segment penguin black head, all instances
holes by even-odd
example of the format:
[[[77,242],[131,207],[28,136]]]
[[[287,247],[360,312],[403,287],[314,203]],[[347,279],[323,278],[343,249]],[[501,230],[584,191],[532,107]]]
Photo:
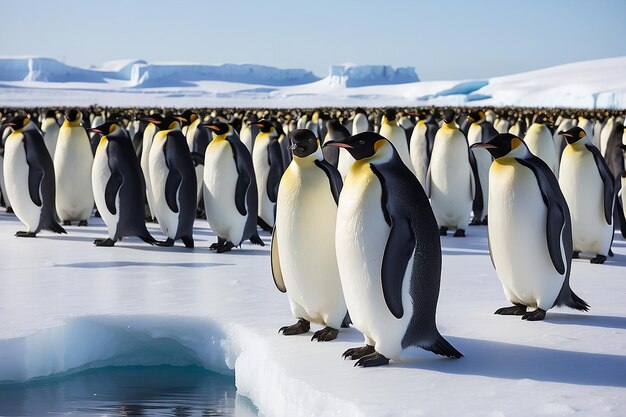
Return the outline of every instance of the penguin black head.
[[[455,111],[451,109],[449,109],[445,111],[443,115],[443,119],[444,123],[449,124],[453,123],[455,121],[456,115]]]
[[[104,136],[106,136],[108,140],[116,141],[125,138],[127,138],[125,132],[122,128],[119,122],[115,120],[109,120],[99,126],[87,130],[91,132],[100,133]]]
[[[393,122],[396,118],[397,112],[395,108],[389,108],[384,110],[384,115],[387,119],[389,122]]]
[[[316,137],[312,131],[308,129],[296,129],[288,135],[291,144],[289,147],[292,151],[295,156],[302,158],[306,157],[314,153],[318,148],[318,141]]]
[[[518,137],[509,133],[502,133],[493,137],[486,143],[475,143],[469,148],[480,148],[487,149],[495,160],[496,159],[503,157],[507,155],[512,151],[521,146],[525,146],[522,140]]]
[[[9,120],[8,120],[3,123],[3,127],[12,127],[16,133],[27,127],[30,122],[30,118],[28,116],[24,115],[19,115]]]
[[[183,125],[189,125],[195,121],[199,117],[197,113],[196,113],[190,109],[187,109],[182,113],[180,117],[182,118]]]
[[[170,115],[160,119],[156,118],[149,118],[148,120],[158,126],[160,130],[169,130],[179,128],[185,119],[180,116],[172,116]]]
[[[227,123],[219,122],[210,122],[208,123],[203,123],[199,126],[204,127],[209,129],[213,132],[218,136],[225,135],[230,132],[230,127]]]
[[[271,121],[270,120],[262,119],[255,123],[253,123],[253,125],[259,128],[261,132],[266,133],[270,133],[273,127],[274,127]]]
[[[485,113],[481,110],[479,111],[475,111],[470,113],[467,117],[467,119],[473,123],[475,123],[479,122],[483,119],[485,118]]]
[[[142,119],[142,121],[144,121],[147,123],[152,123],[158,126],[159,126],[162,121],[163,121],[163,117],[162,115],[158,113],[156,113],[149,115],[149,116]]]
[[[45,118],[55,118],[56,120],[56,111],[52,110],[47,110],[45,114]]]
[[[542,113],[538,115],[535,121],[535,123],[542,124],[549,124],[550,122],[550,120],[547,114],[543,113]]]
[[[586,136],[586,132],[581,128],[577,126],[576,126],[566,131],[560,131],[559,134],[560,135],[564,136],[568,144],[573,144],[584,138]]]
[[[74,122],[80,122],[81,117],[82,119],[82,115],[81,113],[78,109],[74,108],[73,109],[67,110],[65,114],[66,120],[73,123]]]
[[[333,146],[346,149],[356,160],[359,160],[372,157],[380,147],[386,142],[389,142],[384,137],[374,132],[367,131],[344,139],[339,141],[329,141],[324,144],[324,146]]]

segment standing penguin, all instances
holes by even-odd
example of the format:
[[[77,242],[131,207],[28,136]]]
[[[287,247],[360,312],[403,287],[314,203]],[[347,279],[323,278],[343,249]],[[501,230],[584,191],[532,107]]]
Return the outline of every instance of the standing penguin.
[[[19,116],[4,124],[14,129],[5,144],[4,155],[5,160],[3,170],[6,181],[7,193],[15,213],[19,220],[26,225],[28,231],[20,231],[16,232],[16,237],[35,237],[40,230],[47,229],[57,233],[65,234],[67,232],[57,223],[55,209],[55,182],[54,167],[51,157],[46,148],[42,136],[27,116]]]
[[[366,114],[365,110],[361,108],[356,108],[354,117],[352,121],[352,134],[357,134],[365,132],[371,130],[369,121]]]
[[[253,125],[260,130],[255,139],[252,155],[257,184],[259,205],[258,210],[258,224],[264,231],[271,231],[274,225],[276,201],[277,197],[278,185],[283,172],[283,163],[280,145],[277,140],[277,134],[272,124],[269,120],[262,120]]]
[[[206,128],[215,133],[213,138],[206,149],[204,167],[204,197],[207,220],[211,228],[218,238],[218,242],[211,245],[211,249],[221,253],[229,251],[234,247],[249,239],[252,243],[264,246],[263,242],[258,235],[256,226],[257,220],[258,200],[255,175],[251,156],[246,147],[233,132],[233,128],[226,123],[216,122],[215,123],[201,124],[199,128]]]
[[[339,149],[337,169],[344,180],[350,168],[355,161],[351,154],[345,149],[340,147]],[[329,141],[340,141],[349,137],[350,133],[345,126],[340,123],[329,123],[328,129]],[[324,149],[330,148],[332,147],[324,147]]]
[[[473,144],[473,148],[487,149],[495,159],[489,173],[489,210],[490,216],[488,230],[490,256],[506,296],[513,306],[499,309],[494,314],[507,315],[521,315],[523,320],[533,321],[544,320],[547,309],[563,305],[586,312],[590,306],[572,291],[569,285],[572,255],[572,230],[568,207],[555,176],[545,162],[532,154],[521,139],[511,134],[499,134],[486,143]]]
[[[418,120],[416,125],[412,132],[409,145],[412,164],[418,179],[422,185],[426,185],[426,177],[436,134],[439,128],[437,124],[433,123],[430,114],[426,111],[420,111],[418,114]]]
[[[490,155],[486,150],[476,147],[471,149],[472,154],[470,156],[474,175],[476,179],[477,186],[474,201],[472,207],[473,217],[471,225],[487,224],[488,210],[489,170],[491,165],[492,159]],[[485,143],[492,137],[498,134],[494,127],[484,119],[485,115],[483,111],[476,111],[468,114],[467,119],[470,123],[467,135],[468,143],[470,146],[477,143]]]
[[[156,113],[151,115],[144,120],[147,124],[144,130],[142,141],[142,148],[140,164],[144,176],[146,187],[146,199],[148,206],[148,220],[151,221],[155,219],[155,205],[149,169],[150,151],[154,137],[159,130],[159,126],[163,120],[163,118],[160,114]]]
[[[417,179],[402,161],[392,144],[381,135],[368,131],[339,142],[330,141],[326,145],[346,148],[356,160],[347,176],[339,199],[335,240],[339,272],[346,303],[354,326],[365,335],[365,347],[346,350],[344,357],[359,359],[356,365],[368,367],[388,364],[390,358],[397,359],[404,348],[417,346],[441,355],[457,358],[463,356],[439,334],[435,322],[436,305],[439,293],[441,269],[441,250],[437,224],[427,197]]]
[[[81,123],[82,119],[82,113],[76,109],[66,111],[65,120],[59,131],[57,145],[53,160],[56,177],[56,205],[57,213],[64,225],[70,225],[72,221],[79,221],[78,226],[86,226],[94,206],[94,200],[92,188],[91,173],[93,162],[93,155],[90,144],[89,135]]]
[[[449,227],[456,229],[454,237],[465,237],[465,231],[467,227],[475,191],[474,192],[475,182],[470,164],[468,144],[464,135],[456,126],[452,111],[448,111],[444,117],[444,124],[438,131],[435,138],[431,160],[425,184],[426,195],[430,197],[431,205],[439,227],[440,235],[445,236]]]
[[[287,292],[292,313],[299,322],[279,329],[286,335],[306,333],[310,328],[310,321],[326,326],[313,334],[312,340],[327,341],[335,339],[347,313],[339,276],[335,251],[335,227],[339,195],[342,185],[341,177],[338,171],[324,159],[318,140],[310,130],[298,129],[288,135],[292,144],[293,159],[282,177],[278,192],[276,223],[273,233],[271,250],[272,270],[275,284],[281,292]]]
[[[559,179],[559,184],[562,190],[572,215],[573,245],[575,258],[579,257],[580,252],[595,254],[590,263],[603,264],[609,253],[613,237],[613,226],[612,222],[614,202],[614,180],[604,159],[599,150],[591,141],[585,130],[579,127],[574,127],[560,134],[566,138],[568,145],[562,154]]]
[[[117,122],[110,121],[89,130],[102,134],[94,159],[92,174],[92,183],[96,207],[108,229],[108,239],[95,239],[94,244],[98,246],[112,246],[120,239],[127,236],[136,236],[147,243],[154,244],[155,240],[146,229],[144,217],[144,203],[145,187],[140,165],[130,138]]]
[[[400,156],[403,163],[408,167],[411,172],[414,172],[414,168],[410,158],[408,143],[405,131],[403,128],[397,125],[397,114],[396,109],[387,109],[384,113],[381,120],[380,135],[386,138],[390,142],[391,142]]]
[[[197,192],[196,175],[192,158],[184,136],[180,128],[179,119],[170,116],[163,119],[159,125],[161,129],[154,137],[152,145],[150,149],[149,166],[150,177],[154,199],[154,213],[163,232],[167,237],[166,242],[156,242],[160,246],[173,246],[175,240],[181,239],[187,248],[194,248],[193,231],[193,226],[196,215],[197,200]]]
[[[555,175],[558,175],[559,162],[555,144],[552,135],[547,125],[551,122],[548,117],[544,112],[537,117],[535,121],[528,129],[524,137],[524,141],[531,153],[543,160],[545,162]]]
[[[57,144],[60,127],[57,121],[56,116],[56,112],[53,110],[49,110],[45,113],[45,117],[41,125],[41,130],[43,133],[43,137],[45,146],[53,159]]]

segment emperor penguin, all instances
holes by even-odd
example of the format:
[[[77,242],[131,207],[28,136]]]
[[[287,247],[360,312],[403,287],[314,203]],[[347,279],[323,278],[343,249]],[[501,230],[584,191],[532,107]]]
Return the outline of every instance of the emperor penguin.
[[[397,124],[397,114],[396,109],[387,109],[382,116],[381,125],[379,133],[390,142],[391,142],[398,153],[403,163],[408,167],[410,171],[414,173],[414,169],[410,158],[408,145],[405,130]]]
[[[555,144],[553,140],[552,134],[547,125],[551,123],[547,114],[541,112],[527,131],[524,140],[530,152],[544,161],[552,171],[558,177],[559,158],[558,158]]]
[[[100,141],[95,154],[92,172],[92,183],[96,207],[107,227],[108,233],[108,239],[95,239],[94,244],[98,246],[112,246],[123,237],[136,236],[150,244],[157,243],[146,228],[144,216],[144,203],[145,187],[140,165],[135,153],[131,139],[117,121],[110,121],[89,130],[102,134]]]
[[[523,320],[534,321],[543,320],[549,308],[563,305],[586,312],[590,306],[571,290],[569,283],[572,254],[572,231],[569,209],[555,176],[545,162],[531,153],[521,139],[511,134],[499,134],[486,143],[473,144],[473,148],[487,149],[495,159],[489,173],[489,211],[488,240],[491,259],[506,296],[513,306],[498,309],[494,314],[505,315],[521,315]]]
[[[283,163],[280,145],[277,140],[277,133],[272,123],[268,120],[263,119],[253,125],[260,130],[255,139],[252,156],[255,173],[258,192],[258,224],[263,230],[271,232],[274,225],[276,201],[279,181],[283,173]]]
[[[470,156],[474,175],[477,180],[477,184],[474,201],[472,207],[473,219],[471,225],[487,224],[488,210],[489,170],[492,160],[491,155],[486,150],[476,147],[471,149],[471,154]],[[470,146],[477,143],[485,143],[492,137],[498,134],[494,127],[484,119],[485,115],[483,111],[473,111],[466,117],[470,123],[467,135],[468,143]]]
[[[218,239],[217,243],[212,244],[210,249],[215,250],[219,253],[230,251],[233,247],[240,246],[243,241],[248,240],[256,245],[264,246],[263,242],[258,235],[257,228],[257,221],[258,199],[255,175],[251,156],[246,147],[241,141],[230,125],[222,122],[211,122],[206,124],[202,124],[198,127],[212,131],[214,136],[206,149],[203,175],[204,181],[204,197],[207,221]]]
[[[209,142],[208,136],[209,130],[198,128],[201,121],[200,116],[195,112],[191,110],[186,110],[180,115],[184,120],[183,124],[187,126],[185,134],[188,146],[194,161],[197,183],[197,200],[199,205],[202,199],[202,186],[204,170],[204,160],[206,148]],[[198,143],[200,141],[204,142],[202,144]]]
[[[572,215],[573,244],[574,258],[579,257],[580,252],[595,254],[590,263],[603,264],[609,254],[613,236],[614,179],[598,148],[593,144],[585,131],[580,127],[576,126],[567,131],[562,131],[561,135],[566,138],[568,145],[564,151],[561,160],[559,183]]]
[[[163,118],[160,114],[156,113],[144,119],[147,124],[143,132],[141,157],[140,164],[145,181],[146,189],[146,201],[148,205],[148,211],[147,220],[152,221],[156,219],[155,212],[155,203],[150,176],[149,167],[150,151],[154,137],[158,131]]]
[[[60,127],[57,121],[56,114],[55,110],[49,110],[45,113],[45,117],[41,125],[41,130],[43,133],[43,137],[45,146],[53,159],[56,148]]]
[[[347,309],[341,286],[335,250],[335,229],[338,201],[342,186],[341,176],[337,170],[325,160],[318,140],[310,130],[298,129],[289,134],[293,158],[282,177],[278,192],[276,222],[272,237],[271,256],[274,281],[279,291],[287,293],[292,314],[298,321],[295,325],[282,327],[279,331],[288,336],[309,332],[311,322],[326,326],[321,330],[315,332],[311,340],[328,341],[336,338],[347,314]]]
[[[454,237],[465,237],[465,233],[468,223],[475,192],[475,181],[470,163],[469,150],[466,138],[456,125],[453,111],[447,111],[444,117],[444,123],[437,133],[435,139],[430,163],[425,184],[425,191],[430,200],[433,211],[439,227],[440,235],[445,236],[449,227],[455,229]]]
[[[56,205],[57,213],[64,225],[70,225],[72,221],[79,221],[78,226],[87,226],[89,218],[94,207],[94,200],[92,188],[91,173],[93,162],[93,155],[88,134],[85,128],[81,123],[83,114],[77,109],[70,109],[66,113],[64,122],[60,129],[53,161],[56,175]]]
[[[167,237],[166,242],[156,242],[160,246],[173,246],[175,241],[181,239],[187,248],[194,248],[193,231],[193,225],[196,217],[197,197],[197,188],[194,164],[188,147],[180,126],[180,119],[169,115],[163,119],[160,124],[161,130],[155,134],[150,150],[149,161],[150,178],[154,200],[154,213],[163,232]]]
[[[4,124],[12,128],[13,132],[6,140],[4,151],[4,162],[3,171],[6,182],[6,189],[8,198],[17,217],[27,227],[27,231],[18,231],[14,236],[21,237],[35,237],[40,230],[46,229],[56,233],[64,234],[67,232],[57,223],[55,209],[55,177],[52,159],[45,146],[43,138],[30,118],[23,115],[19,115]]]
[[[410,346],[417,346],[441,355],[457,358],[463,356],[439,334],[436,326],[435,317],[441,274],[441,249],[437,223],[425,192],[415,176],[402,161],[394,146],[382,136],[373,132],[364,132],[339,142],[331,141],[325,145],[346,148],[356,160],[346,177],[338,204],[335,243],[340,278],[347,307],[354,326],[365,335],[365,347],[349,349],[343,354],[344,358],[358,359],[356,365],[364,367],[386,365],[390,359],[398,359],[402,350]]]
[[[366,114],[365,110],[361,108],[357,108],[355,111],[355,115],[352,121],[352,134],[357,134],[365,132],[371,130],[369,121]]]
[[[437,124],[433,123],[429,112],[421,110],[418,114],[418,119],[410,137],[409,145],[411,161],[417,177],[421,184],[425,186],[426,182],[426,177],[436,134],[439,128]]]
[[[576,126],[579,127],[585,131],[586,135],[591,143],[595,145],[598,149],[600,147],[600,143],[594,143],[593,140],[594,139],[593,134],[593,123],[587,118],[583,115],[579,115],[577,119],[578,121]]]

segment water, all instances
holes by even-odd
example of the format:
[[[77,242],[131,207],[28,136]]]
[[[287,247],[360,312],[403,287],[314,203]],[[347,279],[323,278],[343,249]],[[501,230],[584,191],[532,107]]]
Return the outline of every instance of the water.
[[[20,384],[0,385],[0,416],[114,416],[200,416],[204,417],[227,416],[248,417],[257,415],[257,411],[249,400],[244,397],[237,396],[233,378],[209,372],[198,367],[181,367],[159,366],[157,367],[111,367],[85,371],[77,374]]]

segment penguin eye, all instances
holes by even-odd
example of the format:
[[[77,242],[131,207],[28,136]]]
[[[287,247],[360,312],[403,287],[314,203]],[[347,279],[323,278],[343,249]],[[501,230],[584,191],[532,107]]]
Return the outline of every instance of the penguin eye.
[[[311,143],[314,141],[311,139],[309,139],[308,142]]]
[[[363,140],[359,140],[359,144],[363,145],[364,143],[365,145],[365,141]]]

